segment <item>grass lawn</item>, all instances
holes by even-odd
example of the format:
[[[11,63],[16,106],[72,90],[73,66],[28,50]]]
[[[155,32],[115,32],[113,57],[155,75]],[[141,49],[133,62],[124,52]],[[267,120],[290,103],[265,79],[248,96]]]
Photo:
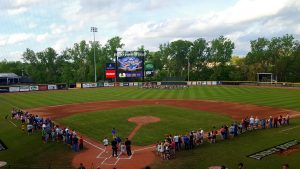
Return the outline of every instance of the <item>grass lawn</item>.
[[[0,161],[5,161],[11,164],[16,165],[20,165],[24,168],[23,164],[30,165],[39,165],[46,169],[49,164],[59,166],[62,168],[66,167],[70,167],[71,162],[72,158],[72,152],[69,147],[61,143],[52,142],[50,143],[44,144],[41,139],[41,135],[40,132],[37,132],[32,135],[28,136],[27,132],[23,132],[20,127],[20,123],[17,121],[13,121],[18,125],[18,129],[6,120],[1,119],[0,124],[0,138],[8,148],[8,150],[0,151]],[[17,168],[14,165],[13,168]]]
[[[53,91],[24,93],[6,94],[0,94],[0,104],[2,102],[13,106],[17,106],[21,108],[29,108],[53,105],[65,104],[70,103],[87,102],[105,100],[118,100],[141,99],[193,99],[216,100],[221,100],[234,102],[249,103],[291,109],[300,111],[300,106],[299,102],[300,98],[300,90],[294,90],[279,88],[263,88],[222,86],[221,86],[205,86],[201,87],[191,87],[187,89],[176,89],[172,90],[160,89],[141,89],[136,87],[112,88],[105,88],[85,89],[62,91]]]
[[[220,141],[216,144],[212,144],[206,143],[195,149],[191,151],[183,151],[177,154],[177,158],[173,160],[157,160],[156,164],[151,167],[154,169],[168,168],[177,169],[205,169],[210,166],[226,165],[225,166],[230,169],[236,169],[238,163],[243,162],[246,169],[280,169],[283,164],[288,163],[290,166],[290,168],[299,168],[300,164],[300,151],[294,152],[289,156],[281,156],[278,154],[274,154],[266,157],[261,160],[257,160],[246,157],[249,155],[263,150],[286,142],[292,140],[296,139],[300,140],[300,128],[296,128],[285,132],[281,132],[281,130],[294,127],[295,126],[299,126],[300,122],[300,118],[292,119],[292,125],[281,128],[262,130],[247,133],[233,139],[224,141]]]
[[[135,106],[137,107],[121,108],[104,111],[78,114],[58,120],[59,123],[65,126],[70,126],[81,133],[99,141],[103,140],[104,136],[112,137],[111,132],[112,127],[116,128],[121,138],[126,138],[136,125],[126,120],[131,117],[149,115],[161,118],[161,122],[154,123],[143,126],[137,133],[133,139],[133,144],[138,145],[146,145],[153,144],[164,139],[165,134],[173,134],[177,133],[182,134],[201,128],[205,130],[212,129],[213,125],[219,127],[224,124],[228,124],[233,121],[229,117],[221,116],[217,114],[181,108],[176,108],[168,106]]]

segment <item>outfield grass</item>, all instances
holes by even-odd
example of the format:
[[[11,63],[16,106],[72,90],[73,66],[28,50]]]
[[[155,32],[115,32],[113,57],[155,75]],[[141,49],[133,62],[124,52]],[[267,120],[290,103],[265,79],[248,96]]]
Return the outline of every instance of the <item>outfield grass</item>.
[[[161,118],[161,122],[154,123],[143,126],[136,134],[132,140],[134,145],[145,145],[154,144],[158,141],[163,141],[165,134],[176,134],[174,133],[185,134],[193,130],[197,130],[201,128],[205,130],[211,130],[213,126],[219,127],[225,124],[230,124],[231,120],[230,117],[222,116],[218,114],[181,108],[176,108],[168,106],[137,106],[135,107],[115,109],[97,112],[78,114],[58,120],[59,123],[65,126],[70,126],[81,133],[97,140],[102,141],[105,136],[112,137],[111,130],[113,127],[117,129],[119,136],[123,139],[127,137],[136,125],[126,120],[131,117],[149,115]]]
[[[70,103],[75,103],[106,100],[152,99],[192,99],[215,100],[221,100],[235,102],[257,104],[296,110],[300,111],[300,90],[264,88],[235,87],[219,86],[206,86],[204,87],[192,87],[188,89],[180,90],[141,89],[132,87],[130,88],[108,88],[86,89],[62,91],[35,92],[29,93],[0,94],[0,139],[4,141],[10,150],[0,152],[0,160],[4,160],[9,162],[18,163],[29,162],[34,164],[52,162],[61,163],[66,165],[70,164],[72,154],[68,148],[61,144],[43,145],[38,134],[33,136],[28,137],[3,119],[10,111],[12,107],[26,108],[30,108],[53,105],[58,105]],[[267,132],[257,135],[253,134],[253,138],[248,136],[242,137],[240,142],[224,142],[219,145],[227,145],[217,153],[222,153],[222,150],[226,150],[224,157],[227,160],[231,159],[230,155],[237,153],[233,158],[238,158],[245,155],[233,150],[238,150],[245,151],[237,143],[246,144],[250,143],[257,146],[263,145],[269,148],[273,143],[266,145],[266,138]],[[214,153],[219,150],[215,148],[208,148],[203,154],[204,148],[192,152],[182,154],[182,158],[176,160],[173,166],[174,169],[177,163],[179,167],[190,163],[194,168],[198,168],[199,161],[207,159],[203,155],[207,154],[209,159],[216,154]],[[155,140],[164,135],[166,131],[158,128],[156,132],[157,138],[148,138],[147,132],[156,126],[163,126],[164,120],[162,123],[152,124],[141,129],[134,139],[139,138],[146,138],[146,140],[136,140],[136,143],[140,144],[148,142],[147,140]],[[135,125],[127,123],[126,127],[120,126],[119,130],[126,135]],[[100,129],[97,128],[91,136],[99,140],[102,135]],[[296,132],[290,136],[280,137],[280,139],[287,141],[293,136],[299,138],[299,134]],[[178,132],[184,131],[185,127],[179,126],[175,129],[170,131]],[[110,134],[111,126],[105,126],[106,131],[102,131]],[[168,114],[162,114],[159,117],[167,120]],[[228,146],[235,146],[240,148],[238,149],[225,149]],[[257,145],[252,142],[262,139]],[[101,113],[94,113],[105,117],[110,115],[104,115]],[[175,123],[184,123],[185,119]],[[197,112],[192,115],[197,117]],[[189,153],[193,154],[184,158]],[[84,124],[76,124],[75,127]],[[199,127],[205,127],[205,125],[199,125]],[[208,123],[207,127],[213,126]],[[284,161],[279,159],[278,163]],[[62,158],[64,160],[56,160]],[[229,165],[233,166],[233,162]],[[164,163],[162,167],[168,163]],[[177,115],[174,119],[180,116]],[[142,112],[140,110],[137,114]],[[261,166],[267,166],[266,164]],[[184,116],[184,114],[179,115]]]
[[[260,130],[243,134],[233,139],[224,141],[220,141],[216,144],[212,144],[206,143],[195,149],[191,151],[183,151],[177,154],[177,158],[173,160],[159,160],[151,167],[154,169],[168,168],[177,169],[205,169],[210,166],[217,166],[224,165],[230,169],[236,169],[238,163],[243,162],[246,169],[280,169],[282,165],[286,163],[290,165],[290,168],[294,169],[299,168],[300,164],[300,151],[292,153],[290,156],[281,156],[278,154],[274,154],[266,157],[261,160],[257,160],[246,157],[249,155],[286,142],[296,139],[300,140],[300,128],[296,128],[285,132],[281,132],[281,130],[294,127],[295,126],[299,126],[300,122],[300,118],[292,120],[291,126],[281,128],[274,129]]]
[[[23,108],[28,108],[52,105],[83,102],[106,100],[117,100],[140,99],[196,99],[217,100],[221,100],[234,102],[249,103],[291,109],[300,111],[300,106],[299,102],[300,98],[300,90],[294,90],[279,88],[281,89],[273,88],[260,88],[242,87],[220,86],[204,86],[202,87],[191,87],[188,89],[177,89],[173,90],[157,89],[142,89],[133,87],[127,88],[107,88],[85,89],[62,91],[56,91],[38,92],[26,93],[4,94],[0,94],[0,98],[1,102],[11,105]]]

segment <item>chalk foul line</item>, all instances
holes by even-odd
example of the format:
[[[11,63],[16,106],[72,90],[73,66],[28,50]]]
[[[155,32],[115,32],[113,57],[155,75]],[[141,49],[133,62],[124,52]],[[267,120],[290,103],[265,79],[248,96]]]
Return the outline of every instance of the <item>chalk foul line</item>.
[[[299,126],[297,126],[290,128],[282,130],[279,132],[284,132],[298,128],[300,128],[300,124]]]

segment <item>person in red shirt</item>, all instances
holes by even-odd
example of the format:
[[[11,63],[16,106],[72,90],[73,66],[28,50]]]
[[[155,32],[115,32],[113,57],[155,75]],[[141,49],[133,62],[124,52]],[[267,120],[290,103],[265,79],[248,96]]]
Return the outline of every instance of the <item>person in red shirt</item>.
[[[274,128],[276,128],[278,127],[278,117],[274,117],[274,126],[273,124]]]
[[[79,140],[79,150],[82,150],[83,148],[83,137],[81,136]]]

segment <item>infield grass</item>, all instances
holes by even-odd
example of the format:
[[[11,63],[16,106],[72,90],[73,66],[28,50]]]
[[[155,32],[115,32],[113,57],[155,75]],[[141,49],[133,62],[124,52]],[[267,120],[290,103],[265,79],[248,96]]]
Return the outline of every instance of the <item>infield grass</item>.
[[[176,108],[168,106],[135,106],[137,107],[121,108],[89,113],[78,114],[57,120],[59,123],[65,126],[72,126],[76,130],[85,135],[95,139],[101,142],[105,136],[112,139],[111,131],[113,127],[117,129],[118,135],[124,140],[136,126],[135,124],[127,121],[128,118],[138,116],[153,116],[158,117],[162,120],[160,122],[148,124],[142,127],[136,134],[132,140],[134,145],[147,145],[154,144],[158,141],[162,141],[165,135],[172,134],[186,134],[193,130],[197,130],[201,128],[205,130],[211,130],[213,126],[219,127],[225,124],[230,124],[231,120],[230,117],[222,116],[218,114],[182,108]]]

